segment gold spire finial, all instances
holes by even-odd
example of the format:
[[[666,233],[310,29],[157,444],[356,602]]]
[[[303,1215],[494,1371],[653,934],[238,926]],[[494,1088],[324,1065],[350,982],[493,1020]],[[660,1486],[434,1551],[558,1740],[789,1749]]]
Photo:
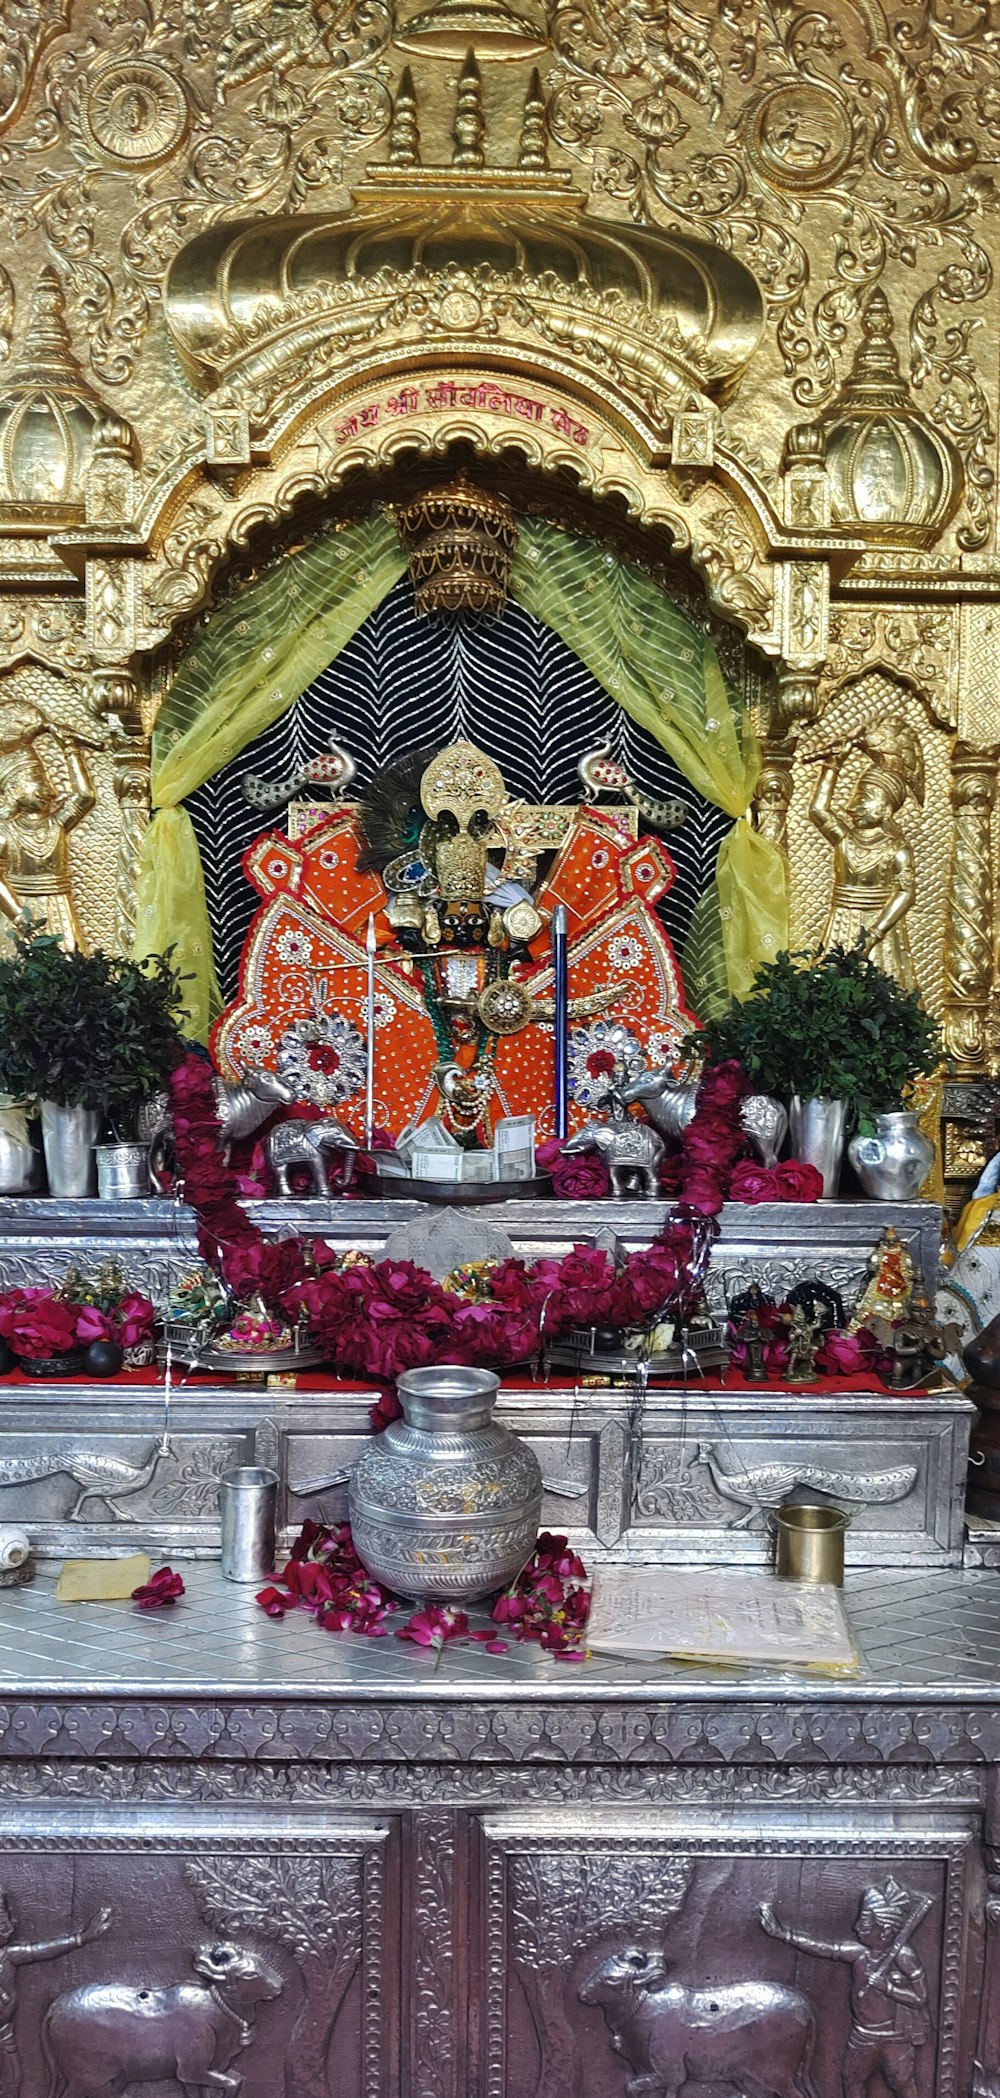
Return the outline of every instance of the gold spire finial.
[[[388,144],[388,165],[399,168],[412,168],[420,165],[420,142],[417,100],[411,70],[407,65],[401,74],[394,104]]]
[[[532,73],[524,106],[518,158],[518,166],[523,170],[534,173],[546,172],[549,166],[546,112],[539,70],[536,66]]]
[[[484,141],[486,128],[482,102],[482,90],[481,77],[474,50],[467,51],[459,82],[453,136],[456,145],[452,163],[456,168],[479,169],[485,165]]]
[[[79,387],[82,377],[80,367],[74,355],[65,316],[65,301],[58,275],[47,265],[40,271],[33,294],[17,370],[40,380],[70,382]]]

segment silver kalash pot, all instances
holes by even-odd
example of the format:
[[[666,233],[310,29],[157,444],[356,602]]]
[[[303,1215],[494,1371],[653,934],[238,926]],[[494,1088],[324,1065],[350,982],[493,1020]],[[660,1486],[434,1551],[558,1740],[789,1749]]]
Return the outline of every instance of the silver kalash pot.
[[[465,1603],[509,1585],[532,1552],[537,1538],[543,1479],[531,1448],[492,1417],[500,1379],[481,1369],[447,1365],[404,1372],[397,1386],[404,1417],[364,1446],[350,1474],[349,1505],[353,1541],[365,1568],[384,1585],[409,1597]]]
[[[934,1145],[921,1131],[917,1112],[900,1110],[877,1114],[875,1135],[854,1137],[848,1147],[848,1154],[866,1195],[876,1200],[903,1201],[915,1199],[934,1161]]]

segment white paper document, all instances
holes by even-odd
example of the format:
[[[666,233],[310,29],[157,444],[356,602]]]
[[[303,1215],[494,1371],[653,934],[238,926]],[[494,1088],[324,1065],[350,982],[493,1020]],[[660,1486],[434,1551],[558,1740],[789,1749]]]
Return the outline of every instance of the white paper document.
[[[851,1671],[857,1664],[839,1590],[831,1585],[791,1581],[765,1572],[719,1572],[711,1569],[619,1568],[603,1570],[594,1576],[586,1641],[592,1650],[636,1658],[664,1657]]]

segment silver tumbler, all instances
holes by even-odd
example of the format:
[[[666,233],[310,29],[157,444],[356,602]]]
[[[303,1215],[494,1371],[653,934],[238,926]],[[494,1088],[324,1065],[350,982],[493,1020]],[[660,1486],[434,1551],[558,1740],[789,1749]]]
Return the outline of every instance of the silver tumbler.
[[[226,1473],[220,1478],[221,1562],[223,1576],[232,1582],[251,1583],[274,1571],[278,1475],[273,1470],[258,1466],[240,1466]]]

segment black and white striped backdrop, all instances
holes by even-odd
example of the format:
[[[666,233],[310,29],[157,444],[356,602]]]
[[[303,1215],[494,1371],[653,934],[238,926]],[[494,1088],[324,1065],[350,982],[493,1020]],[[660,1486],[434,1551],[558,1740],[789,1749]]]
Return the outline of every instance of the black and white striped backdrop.
[[[421,618],[415,614],[411,584],[404,578],[370,616],[346,648],[281,718],[187,802],[201,851],[220,982],[227,998],[235,992],[241,946],[258,899],[242,873],[241,854],[265,824],[242,796],[241,781],[248,772],[278,779],[324,749],[332,732],[352,752],[363,787],[377,768],[413,747],[442,746],[464,735],[498,760],[510,792],[532,802],[577,801],[582,794],[575,766],[581,754],[606,742],[642,787],[656,796],[678,795],[689,808],[686,823],[665,840],[677,866],[677,881],[662,905],[662,917],[679,951],[696,902],[711,880],[729,817],[698,795],[658,744],[625,714],[557,635],[519,605],[510,604],[501,619]]]

